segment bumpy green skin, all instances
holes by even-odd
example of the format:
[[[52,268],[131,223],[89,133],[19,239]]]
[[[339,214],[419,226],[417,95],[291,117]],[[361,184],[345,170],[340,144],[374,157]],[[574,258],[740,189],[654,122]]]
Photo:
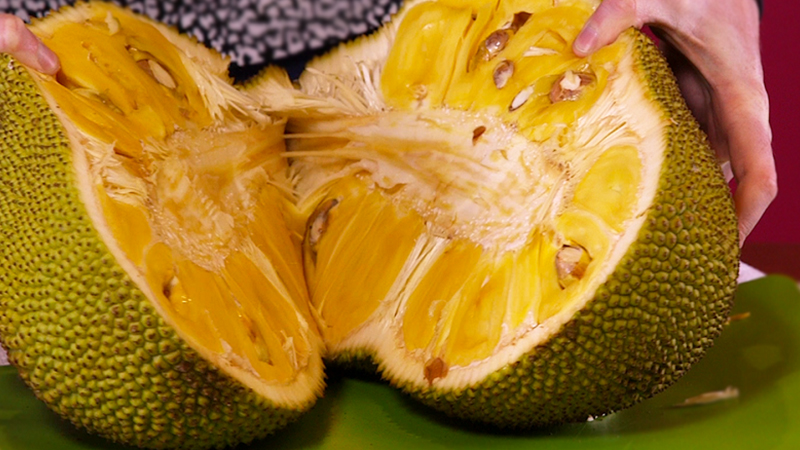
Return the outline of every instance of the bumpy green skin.
[[[675,382],[702,356],[722,329],[731,308],[737,279],[739,254],[737,221],[731,197],[705,136],[686,107],[673,76],[658,50],[645,36],[638,35],[635,46],[643,79],[649,81],[650,94],[676,124],[667,130],[669,147],[657,197],[640,234],[616,270],[591,301],[551,339],[480,384],[459,391],[441,392],[435,386],[421,389],[404,383],[395,383],[422,402],[451,416],[513,428],[539,426],[584,420],[628,407],[661,391]]]
[[[377,363],[378,359],[372,351],[361,349],[350,350],[330,355],[326,361],[326,367],[340,370],[366,374],[375,374],[380,372],[380,368]]]
[[[287,424],[312,405],[296,410],[279,409],[207,363],[170,329],[112,256],[98,236],[78,195],[69,143],[60,124],[36,88],[29,74],[5,55],[0,55],[0,243],[0,340],[23,379],[49,407],[78,426],[115,441],[148,448],[221,448],[260,438]]]

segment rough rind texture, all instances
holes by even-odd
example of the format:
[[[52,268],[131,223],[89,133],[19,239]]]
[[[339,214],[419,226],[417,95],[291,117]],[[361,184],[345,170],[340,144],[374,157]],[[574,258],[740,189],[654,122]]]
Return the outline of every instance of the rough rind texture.
[[[669,145],[656,199],[639,236],[617,268],[591,301],[550,340],[477,385],[456,391],[440,391],[435,386],[421,389],[410,385],[400,385],[404,390],[424,403],[449,415],[479,422],[489,422],[501,427],[529,427],[584,420],[628,407],[661,391],[675,382],[702,356],[722,329],[731,309],[737,278],[739,253],[737,223],[732,201],[720,170],[702,132],[683,101],[676,82],[661,54],[646,36],[639,34],[634,44],[642,79],[649,83],[650,95],[674,124],[667,129]]]
[[[366,374],[375,374],[381,372],[380,367],[377,362],[379,360],[376,356],[375,352],[361,349],[345,351],[331,355],[326,361],[326,367],[347,371],[359,372]]]
[[[77,190],[70,145],[59,122],[35,87],[30,74],[6,55],[0,55],[0,271],[0,340],[24,380],[52,409],[75,424],[115,441],[150,448],[196,448],[225,447],[265,436],[300,415],[304,411],[279,409],[212,366],[186,345],[162,319],[109,252],[88,217]]]

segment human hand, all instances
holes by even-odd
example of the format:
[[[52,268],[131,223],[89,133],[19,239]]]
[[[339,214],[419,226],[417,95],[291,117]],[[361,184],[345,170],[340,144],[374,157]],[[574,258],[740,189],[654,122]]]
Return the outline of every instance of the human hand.
[[[734,199],[739,220],[740,246],[777,194],[777,177],[771,144],[772,134],[769,123],[769,103],[764,83],[759,44],[759,11],[755,0],[604,0],[573,43],[573,51],[579,56],[585,56],[614,41],[620,33],[631,27],[649,25],[662,41],[661,46],[677,78],[682,92],[691,110],[708,135],[720,163],[729,163],[737,183]]]
[[[58,57],[48,48],[27,28],[21,19],[13,15],[0,13],[0,53],[7,53],[25,65],[35,70],[48,74],[55,74],[60,68]]]

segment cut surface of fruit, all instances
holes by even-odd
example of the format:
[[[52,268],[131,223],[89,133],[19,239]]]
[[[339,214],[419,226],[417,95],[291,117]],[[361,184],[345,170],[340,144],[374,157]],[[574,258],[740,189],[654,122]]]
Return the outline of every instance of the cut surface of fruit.
[[[597,3],[577,0],[558,2],[509,1],[491,2],[411,1],[382,31],[344,46],[312,62],[299,80],[300,92],[288,89],[289,83],[270,72],[250,88],[258,97],[274,99],[273,109],[289,116],[287,141],[299,207],[310,216],[303,258],[312,298],[331,356],[349,360],[352,355],[371,354],[387,379],[451,414],[508,425],[547,423],[600,410],[595,404],[626,405],[663,388],[679,371],[663,367],[687,367],[709,342],[705,337],[684,344],[698,352],[670,348],[675,337],[699,326],[693,319],[675,320],[674,309],[703,297],[709,327],[696,336],[714,336],[731,299],[737,263],[736,228],[730,198],[704,137],[685,109],[663,61],[645,37],[630,30],[617,42],[584,59],[572,54],[572,43]],[[550,347],[569,331],[570,347],[609,352],[642,338],[648,351],[620,355],[645,382],[629,393],[600,392],[593,382],[544,363]],[[531,375],[512,372],[525,361],[551,368],[550,388],[563,379],[563,389],[587,401],[579,407],[556,402],[542,407],[549,395]],[[689,281],[688,268],[700,247],[719,255],[713,287]],[[506,395],[518,405],[503,413],[488,412],[489,385],[508,376]],[[609,370],[607,382],[631,388],[625,368],[619,374]],[[598,362],[591,357],[575,363],[567,353],[551,364],[588,366]],[[632,308],[616,316],[609,313],[608,300]],[[575,321],[590,310],[602,317],[579,326]],[[654,317],[660,334],[639,322]],[[629,272],[641,257],[649,267]],[[525,400],[535,412],[524,412]]]

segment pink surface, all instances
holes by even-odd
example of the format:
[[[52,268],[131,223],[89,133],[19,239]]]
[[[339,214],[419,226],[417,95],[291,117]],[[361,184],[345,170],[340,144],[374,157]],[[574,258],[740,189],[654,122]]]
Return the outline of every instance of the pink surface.
[[[762,21],[762,55],[765,71],[765,77],[771,105],[771,120],[773,132],[773,147],[778,171],[779,195],[749,238],[750,242],[785,242],[800,243],[800,28],[797,23],[800,12],[800,3],[793,0],[765,0],[765,9]]]

